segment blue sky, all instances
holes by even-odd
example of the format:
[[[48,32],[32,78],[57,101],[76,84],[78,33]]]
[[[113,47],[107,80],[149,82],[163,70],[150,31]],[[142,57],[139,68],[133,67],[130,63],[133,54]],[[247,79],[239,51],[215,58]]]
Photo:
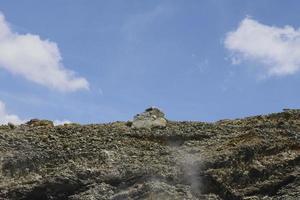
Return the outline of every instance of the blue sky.
[[[44,118],[54,120],[66,120],[83,123],[93,123],[132,119],[133,115],[142,111],[149,106],[156,106],[161,108],[170,120],[184,120],[213,121],[226,118],[235,118],[281,111],[284,108],[299,108],[300,96],[298,88],[300,84],[300,30],[300,3],[295,0],[286,1],[272,0],[202,0],[155,0],[151,1],[131,0],[127,1],[117,0],[106,1],[98,0],[53,0],[49,1],[29,0],[24,1],[10,0],[0,0],[0,8],[3,18],[0,28],[0,103],[0,118],[14,119]],[[4,39],[1,43],[1,33]]]

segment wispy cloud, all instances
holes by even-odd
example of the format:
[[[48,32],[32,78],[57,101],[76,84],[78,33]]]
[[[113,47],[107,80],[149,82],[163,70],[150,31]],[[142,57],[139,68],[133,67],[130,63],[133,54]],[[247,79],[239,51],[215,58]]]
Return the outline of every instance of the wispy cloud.
[[[244,61],[253,61],[259,63],[263,68],[266,76],[281,76],[293,74],[300,70],[300,29],[296,29],[290,26],[280,27],[270,26],[262,24],[248,17],[242,20],[237,29],[227,34],[224,45],[232,54],[232,64],[239,64]]]
[[[157,19],[170,11],[170,8],[165,6],[166,5],[159,5],[154,8],[154,9],[144,12],[131,15],[127,21],[126,19],[126,21],[122,27],[123,32],[126,36],[128,40],[132,41],[136,41],[138,38],[139,34],[143,33],[147,28],[148,27],[157,20]]]
[[[20,117],[16,115],[12,114],[9,114],[4,103],[0,99],[0,124],[8,124],[6,123],[10,122],[14,124],[19,124],[24,123],[24,120],[20,119]]]
[[[85,78],[76,76],[74,72],[65,68],[62,62],[62,58],[57,44],[48,40],[42,40],[39,35],[27,34],[21,34],[13,32],[10,27],[3,14],[0,11],[0,67],[5,69],[14,74],[20,75],[30,81],[62,92],[70,92],[82,89],[89,89],[89,83]]]

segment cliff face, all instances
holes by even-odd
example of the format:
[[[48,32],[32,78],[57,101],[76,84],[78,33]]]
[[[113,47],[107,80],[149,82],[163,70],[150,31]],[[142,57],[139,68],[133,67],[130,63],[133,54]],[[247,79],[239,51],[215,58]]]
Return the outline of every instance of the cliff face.
[[[0,126],[0,199],[41,200],[68,199],[72,200],[121,199],[212,199],[300,199],[300,111],[286,111],[281,113],[235,120],[225,120],[214,123],[190,122],[178,122],[168,121],[165,127],[139,128],[131,127],[131,123],[122,122],[94,125],[79,125],[73,124],[61,126],[41,125]]]

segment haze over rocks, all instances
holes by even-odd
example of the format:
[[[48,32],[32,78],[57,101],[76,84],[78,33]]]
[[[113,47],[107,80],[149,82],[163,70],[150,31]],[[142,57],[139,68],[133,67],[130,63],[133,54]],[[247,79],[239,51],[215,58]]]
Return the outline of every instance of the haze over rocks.
[[[193,122],[184,121],[180,122],[166,120],[164,113],[156,108],[149,108],[144,112],[135,116],[132,122],[116,122],[104,124],[93,124],[87,125],[71,124],[55,126],[48,120],[32,120],[26,124],[17,126],[7,125],[0,126],[0,199],[7,200],[70,200],[111,199],[115,200],[124,199],[179,199],[216,199],[252,199],[299,199],[300,193],[300,110],[287,109],[284,112],[233,120],[221,120],[215,123]]]

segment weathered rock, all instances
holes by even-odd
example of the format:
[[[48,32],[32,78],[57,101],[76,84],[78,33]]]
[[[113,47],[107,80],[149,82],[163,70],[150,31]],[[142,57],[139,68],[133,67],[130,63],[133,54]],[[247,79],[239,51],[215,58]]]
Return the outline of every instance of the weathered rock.
[[[54,125],[54,123],[52,121],[48,120],[47,120],[31,119],[30,121],[26,122],[26,125],[36,127],[40,126],[53,127]]]
[[[12,124],[14,123],[9,122],[8,124],[9,128],[13,129],[16,128],[16,125]]]
[[[162,128],[166,127],[167,123],[167,120],[163,117],[165,117],[165,114],[157,108],[153,107],[151,107],[147,109],[146,108],[145,112],[136,115],[132,123],[132,127],[135,128],[144,128],[148,129],[155,128],[155,127]]]
[[[139,129],[130,128],[126,122],[117,122],[105,124],[54,126],[35,126],[23,125],[11,130],[8,126],[0,126],[0,200],[7,200],[103,200],[132,199],[179,199],[193,200],[199,199],[214,200],[267,199],[265,200],[300,199],[300,112],[293,111],[253,117],[243,119],[219,121],[218,123],[188,122],[180,122],[168,121],[165,128]],[[160,119],[165,115],[155,114]]]

